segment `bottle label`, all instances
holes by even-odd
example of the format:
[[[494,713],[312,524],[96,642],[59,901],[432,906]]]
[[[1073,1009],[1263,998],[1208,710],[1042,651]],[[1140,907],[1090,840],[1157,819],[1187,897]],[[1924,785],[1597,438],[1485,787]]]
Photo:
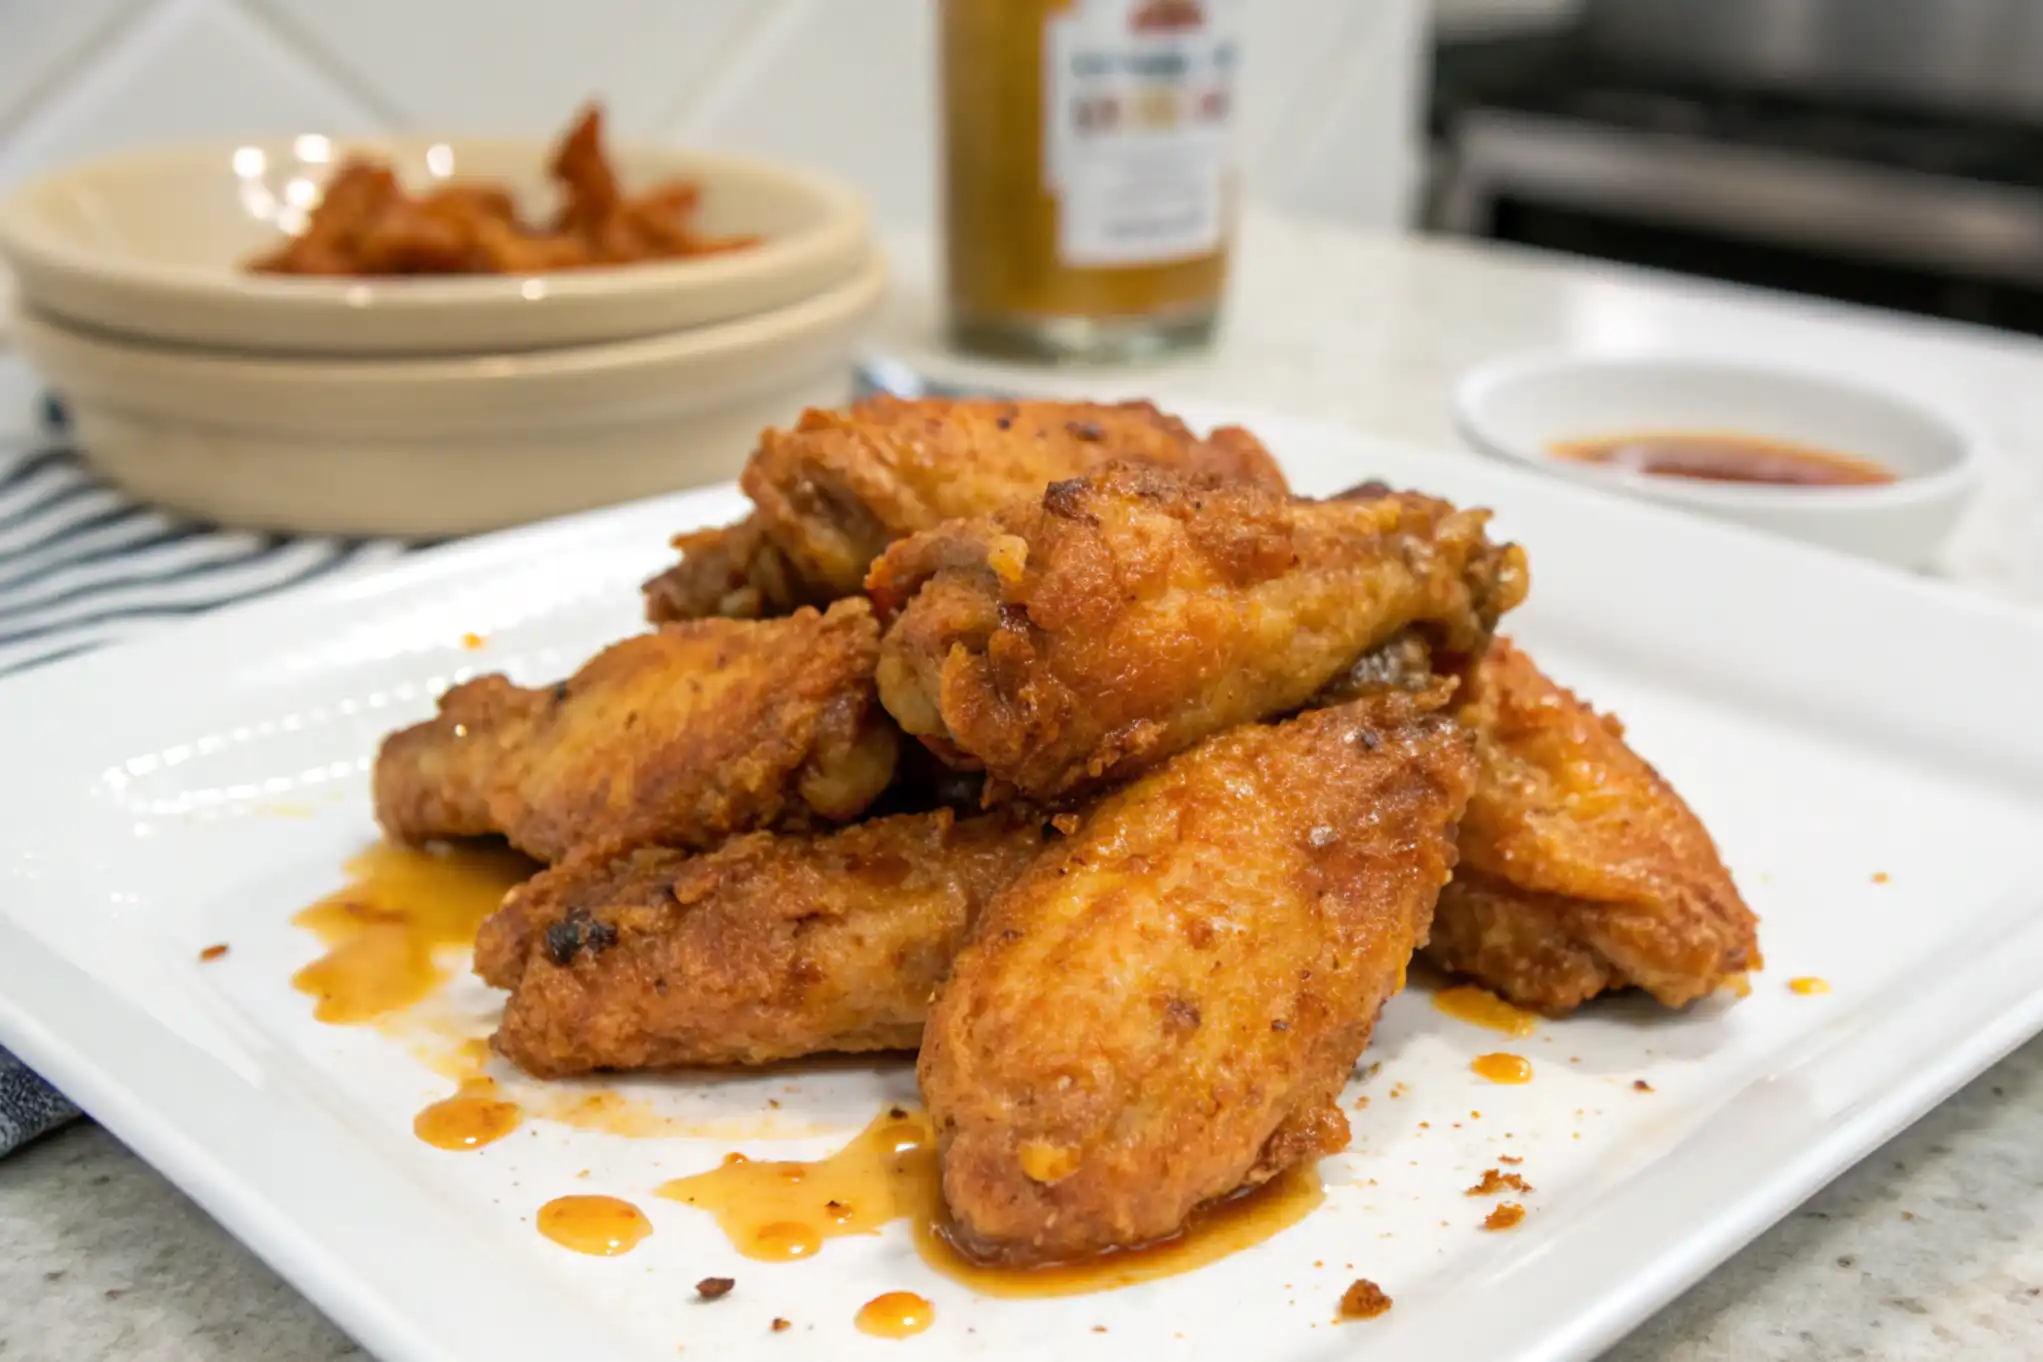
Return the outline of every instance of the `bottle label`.
[[[1220,249],[1225,231],[1233,94],[1239,57],[1237,0],[1074,0],[1071,8],[1047,21],[1044,42],[1044,182],[1058,203],[1057,250],[1062,264],[1079,267],[1140,265],[1206,255]]]

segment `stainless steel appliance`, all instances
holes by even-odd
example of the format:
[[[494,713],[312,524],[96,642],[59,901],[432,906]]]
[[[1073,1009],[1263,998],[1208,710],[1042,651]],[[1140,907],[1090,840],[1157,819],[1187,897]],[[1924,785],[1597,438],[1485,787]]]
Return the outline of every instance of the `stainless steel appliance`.
[[[2043,0],[1587,0],[1581,28],[1592,47],[1617,62],[1637,62],[1729,83],[1887,101],[1895,104],[2021,117],[2043,117]]]
[[[2043,0],[1589,0],[1575,28],[1500,51],[1495,42],[1461,55],[1442,48],[1433,123],[1438,151],[1430,217],[1437,228],[2043,333]]]

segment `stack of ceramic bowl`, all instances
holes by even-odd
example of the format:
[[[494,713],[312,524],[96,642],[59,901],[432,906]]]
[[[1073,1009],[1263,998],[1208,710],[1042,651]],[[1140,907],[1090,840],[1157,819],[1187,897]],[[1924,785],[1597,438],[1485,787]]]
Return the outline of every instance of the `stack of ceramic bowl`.
[[[355,152],[387,160],[413,188],[452,177],[500,182],[537,209],[554,201],[542,178],[550,147],[538,139],[403,139],[361,144],[305,138],[142,152],[74,167],[26,186],[0,207],[0,254],[16,275],[18,343],[66,405],[83,452],[107,477],[142,497],[208,520],[269,530],[432,536],[474,531],[726,478],[742,463],[761,427],[849,396],[858,333],[879,305],[886,277],[858,196],[826,179],[760,161],[653,146],[618,147],[612,160],[627,191],[680,176],[701,186],[700,230],[760,235],[756,247],[698,258],[539,275],[318,279],[250,274],[245,263],[315,202],[324,179]]]

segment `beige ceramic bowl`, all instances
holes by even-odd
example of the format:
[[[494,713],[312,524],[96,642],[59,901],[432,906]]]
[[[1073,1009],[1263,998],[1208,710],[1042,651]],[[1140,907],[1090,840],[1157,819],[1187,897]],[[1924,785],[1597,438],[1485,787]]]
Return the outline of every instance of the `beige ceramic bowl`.
[[[628,192],[679,175],[703,186],[699,223],[707,233],[758,233],[767,238],[755,248],[698,259],[538,275],[336,280],[249,275],[242,265],[302,221],[328,175],[353,152],[385,158],[415,188],[454,178],[486,179],[510,184],[526,212],[549,211],[556,198],[543,173],[551,144],[538,138],[405,138],[356,142],[303,135],[292,139],[150,149],[84,163],[33,181],[0,205],[0,259],[13,268],[24,305],[69,323],[137,339],[272,354],[446,354],[553,348],[676,331],[785,306],[847,281],[873,251],[867,214],[857,194],[829,180],[759,160],[638,143],[612,148],[613,161]]]
[[[851,393],[856,337],[882,298],[886,269],[875,254],[847,282],[790,306],[710,326],[611,344],[493,356],[391,360],[248,358],[142,344],[68,326],[24,308],[18,316],[18,342],[66,404],[84,456],[112,480],[145,499],[220,523],[293,532],[438,536],[478,531],[726,478],[738,469],[763,426],[788,422],[806,405],[841,405]]]

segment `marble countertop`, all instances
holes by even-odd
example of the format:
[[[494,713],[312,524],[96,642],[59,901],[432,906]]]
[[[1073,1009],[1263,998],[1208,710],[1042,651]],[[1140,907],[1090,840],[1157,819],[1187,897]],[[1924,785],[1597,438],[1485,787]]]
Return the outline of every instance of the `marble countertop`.
[[[1523,348],[1633,349],[1667,347],[1841,369],[1937,400],[1969,417],[1991,445],[1986,492],[1946,558],[1951,577],[2043,602],[2043,342],[1689,282],[1556,257],[1452,243],[1359,235],[1335,227],[1257,216],[1246,225],[1225,340],[1212,354],[1161,369],[1085,377],[965,365],[935,353],[926,242],[898,242],[903,281],[881,331],[886,347],[944,376],[1107,394],[1190,395],[1238,400],[1435,444],[1454,443],[1447,399],[1456,375],[1472,363]],[[2043,1039],[2017,1051],[1673,1302],[1607,1355],[1618,1362],[1827,1362],[1831,1359],[2032,1358],[2043,1352]],[[97,1127],[79,1122],[0,1162],[0,1359],[121,1358],[128,1362],[315,1362],[364,1354],[169,1184]]]

